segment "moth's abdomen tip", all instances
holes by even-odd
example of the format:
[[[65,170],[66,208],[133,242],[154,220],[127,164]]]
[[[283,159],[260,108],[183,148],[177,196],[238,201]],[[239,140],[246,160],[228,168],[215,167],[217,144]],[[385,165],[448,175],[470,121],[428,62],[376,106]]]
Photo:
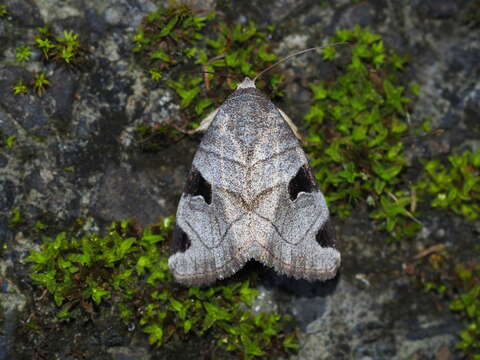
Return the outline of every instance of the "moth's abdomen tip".
[[[256,88],[254,81],[247,77],[237,86],[237,90],[239,89],[252,88]]]

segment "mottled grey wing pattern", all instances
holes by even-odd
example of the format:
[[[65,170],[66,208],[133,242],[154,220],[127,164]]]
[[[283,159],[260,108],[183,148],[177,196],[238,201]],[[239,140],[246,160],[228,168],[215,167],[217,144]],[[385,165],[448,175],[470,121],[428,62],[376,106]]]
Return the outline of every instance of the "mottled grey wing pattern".
[[[177,282],[188,285],[203,284],[227,277],[237,271],[250,259],[256,259],[286,275],[312,280],[333,278],[340,264],[340,254],[335,248],[334,232],[329,220],[329,213],[323,195],[318,189],[305,155],[293,133],[276,107],[262,92],[256,89],[250,80],[246,80],[239,87],[219,108],[196,153],[186,187],[179,204],[172,248],[174,253],[169,259],[169,266]]]

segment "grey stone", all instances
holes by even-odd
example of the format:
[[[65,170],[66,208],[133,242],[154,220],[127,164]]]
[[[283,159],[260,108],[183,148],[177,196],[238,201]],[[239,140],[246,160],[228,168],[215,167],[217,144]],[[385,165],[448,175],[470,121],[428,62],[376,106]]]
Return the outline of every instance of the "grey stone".
[[[350,5],[339,14],[339,18],[335,19],[335,23],[333,24],[336,29],[349,28],[359,25],[364,27],[372,24],[375,19],[376,14],[376,10],[374,6],[369,2],[365,1]]]
[[[57,68],[50,78],[51,85],[47,90],[54,100],[54,111],[50,116],[58,118],[65,122],[71,122],[72,113],[72,108],[74,104],[74,94],[76,90],[76,82],[77,84],[76,76],[71,72],[63,68]]]
[[[414,1],[416,9],[423,16],[436,19],[444,19],[452,17],[456,15],[460,9],[459,5],[459,1],[451,0],[417,0]]]
[[[16,188],[12,181],[5,179],[1,179],[0,177],[0,211],[3,212],[8,212],[11,208],[14,202],[14,201],[16,194]]]
[[[0,20],[0,39],[4,40],[6,36],[6,31],[5,20],[1,19]]]
[[[28,27],[34,27],[43,26],[43,21],[40,15],[40,12],[38,7],[34,0],[6,0],[2,3],[8,8],[8,13],[13,19],[18,21],[22,24]]]
[[[178,193],[183,186],[183,178],[178,176],[180,171],[184,175],[187,171],[187,167],[174,169],[152,158],[149,162],[144,161],[134,164],[134,168],[118,168],[112,164],[108,166],[91,205],[93,213],[106,221],[115,221],[127,218],[134,218],[142,225],[152,224],[159,220],[160,216],[167,216],[173,212]],[[165,199],[169,199],[168,206]]]
[[[303,337],[303,346],[298,356],[299,359],[329,359],[348,358],[361,359],[365,357],[370,357],[374,359],[402,359],[411,358],[417,351],[435,352],[445,345],[450,346],[456,342],[455,332],[458,328],[455,324],[446,319],[442,319],[443,314],[439,314],[434,311],[427,311],[424,303],[422,316],[406,315],[407,308],[401,314],[385,313],[386,309],[393,308],[397,302],[402,303],[397,294],[388,288],[380,289],[360,290],[350,284],[347,280],[341,279],[335,291],[326,300],[326,310],[315,320],[308,325],[306,333]],[[410,303],[403,304],[410,309],[419,304],[412,298]],[[418,327],[404,327],[412,322],[416,323]]]
[[[105,19],[108,24],[113,25],[128,25],[128,18],[127,13],[128,15],[129,10],[125,4],[116,4],[111,6],[106,9],[105,14]]]
[[[21,68],[13,66],[4,66],[0,65],[0,91],[2,95],[0,98],[0,106],[13,118],[26,130],[39,134],[45,133],[46,129],[44,127],[48,120],[45,109],[40,99],[28,94],[15,95],[12,90],[13,86],[21,78],[26,84],[32,80],[32,75]]]
[[[5,167],[8,163],[8,158],[2,154],[0,154],[0,168],[1,168]]]
[[[108,353],[112,355],[113,360],[149,360],[152,358],[149,354],[148,349],[139,347],[135,347],[129,346],[131,347],[112,347],[108,349]]]

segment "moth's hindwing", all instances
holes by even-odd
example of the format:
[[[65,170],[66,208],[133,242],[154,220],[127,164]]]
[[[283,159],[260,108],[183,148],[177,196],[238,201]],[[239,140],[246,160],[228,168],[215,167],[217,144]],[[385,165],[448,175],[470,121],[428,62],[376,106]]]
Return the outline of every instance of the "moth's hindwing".
[[[179,203],[169,266],[177,282],[189,285],[205,284],[227,277],[240,269],[248,260],[253,258],[289,276],[311,280],[324,280],[334,277],[340,264],[340,253],[335,247],[335,234],[323,194],[319,190],[306,157],[297,139],[279,111],[265,95],[254,87],[238,88],[220,107],[202,140],[196,153],[186,187]]]

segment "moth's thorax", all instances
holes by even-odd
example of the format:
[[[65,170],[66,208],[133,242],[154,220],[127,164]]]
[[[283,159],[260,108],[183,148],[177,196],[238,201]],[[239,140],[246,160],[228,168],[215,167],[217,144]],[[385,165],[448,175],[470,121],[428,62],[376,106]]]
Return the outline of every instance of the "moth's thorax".
[[[235,138],[246,146],[256,146],[256,143],[262,142],[264,137],[269,135],[267,130],[278,125],[275,118],[278,112],[273,103],[260,91],[254,88],[243,89],[238,90],[228,98],[226,102],[222,105],[221,110],[224,114],[228,114],[229,119],[224,122],[227,131],[231,131]]]
[[[299,168],[307,162],[306,158],[295,136],[274,104],[259,90],[255,88],[238,89],[223,103],[202,140],[193,163],[207,181],[213,186],[223,188],[237,194],[241,194],[245,200],[252,201],[264,190],[280,184],[287,186],[289,180],[295,175]],[[222,167],[211,166],[215,163]]]

